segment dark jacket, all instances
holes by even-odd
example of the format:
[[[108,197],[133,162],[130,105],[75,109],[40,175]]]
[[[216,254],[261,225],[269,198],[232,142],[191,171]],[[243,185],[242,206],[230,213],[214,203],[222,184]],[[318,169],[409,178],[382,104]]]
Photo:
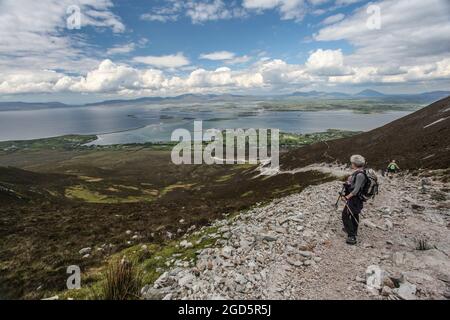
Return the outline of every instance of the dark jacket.
[[[345,195],[347,195],[351,193],[353,196],[358,196],[358,199],[367,178],[363,170],[364,169],[358,169],[349,177],[345,185]]]

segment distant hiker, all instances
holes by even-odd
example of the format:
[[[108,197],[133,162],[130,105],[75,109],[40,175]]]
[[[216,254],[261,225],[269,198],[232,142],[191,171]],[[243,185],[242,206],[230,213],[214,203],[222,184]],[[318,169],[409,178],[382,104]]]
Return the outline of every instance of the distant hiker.
[[[344,229],[348,236],[346,240],[347,244],[353,245],[357,243],[357,236],[359,221],[359,215],[363,207],[363,198],[360,196],[368,179],[364,169],[366,163],[365,158],[360,155],[354,155],[350,157],[351,167],[353,172],[344,185],[342,198],[346,203],[346,204],[342,213],[342,218]]]
[[[387,167],[387,169],[386,170],[388,174],[394,174],[401,170],[400,169],[397,163],[396,164],[396,160],[392,160]]]

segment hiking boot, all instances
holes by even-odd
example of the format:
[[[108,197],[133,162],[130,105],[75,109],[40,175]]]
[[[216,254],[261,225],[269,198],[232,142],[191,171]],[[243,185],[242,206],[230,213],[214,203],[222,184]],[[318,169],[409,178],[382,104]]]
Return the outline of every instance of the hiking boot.
[[[347,244],[351,245],[355,245],[357,242],[357,240],[355,236],[348,236],[346,242]]]

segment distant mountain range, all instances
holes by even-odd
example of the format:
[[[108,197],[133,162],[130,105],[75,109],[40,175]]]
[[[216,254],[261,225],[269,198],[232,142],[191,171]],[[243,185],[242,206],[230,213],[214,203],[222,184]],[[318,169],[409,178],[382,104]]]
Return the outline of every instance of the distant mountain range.
[[[241,95],[225,94],[218,95],[216,94],[186,94],[173,97],[146,97],[127,100],[123,99],[109,100],[81,105],[70,105],[57,102],[39,103],[17,102],[0,102],[0,111],[23,110],[73,107],[106,106],[136,105],[166,103],[194,103],[217,102],[259,101],[281,101],[286,100],[290,101],[301,100],[321,99],[328,100],[332,99],[355,100],[380,100],[393,103],[397,103],[408,102],[413,103],[428,104],[446,97],[450,96],[450,91],[435,91],[416,94],[385,94],[372,89],[367,89],[355,94],[350,94],[339,92],[329,92],[317,91],[295,92],[290,94],[266,96]]]
[[[397,100],[414,101],[422,103],[430,103],[439,100],[448,96],[450,96],[450,91],[435,91],[416,94],[385,94],[375,90],[367,89],[362,91],[355,94],[349,94],[338,92],[323,92],[319,91],[297,92],[284,96],[287,97],[320,98],[327,99],[372,99]]]

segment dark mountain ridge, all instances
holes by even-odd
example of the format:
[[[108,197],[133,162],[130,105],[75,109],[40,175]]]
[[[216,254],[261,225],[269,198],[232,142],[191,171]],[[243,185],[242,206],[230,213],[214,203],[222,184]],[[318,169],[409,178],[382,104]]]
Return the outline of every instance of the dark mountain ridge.
[[[433,169],[449,169],[450,163],[450,96],[432,104],[420,110],[377,129],[348,138],[340,139],[307,146],[292,151],[282,156],[280,162],[283,169],[299,168],[313,163],[324,162],[331,162],[348,163],[351,154],[360,154],[366,157],[371,167],[381,169],[385,168],[390,160],[396,159],[402,169],[418,169],[422,168]]]

